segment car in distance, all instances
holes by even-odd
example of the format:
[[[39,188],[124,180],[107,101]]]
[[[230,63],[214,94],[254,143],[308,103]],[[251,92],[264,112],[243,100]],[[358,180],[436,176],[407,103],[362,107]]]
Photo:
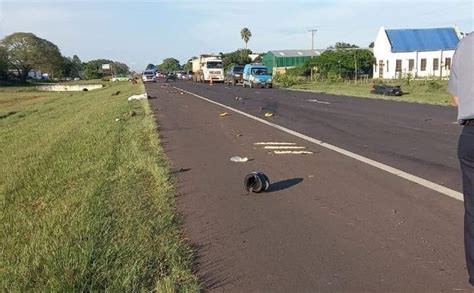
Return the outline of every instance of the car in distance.
[[[150,70],[145,70],[142,75],[142,78],[143,82],[156,82],[156,76],[154,71]]]
[[[226,73],[225,80],[225,84],[234,86],[243,82],[243,74],[244,66],[242,65],[232,65]]]
[[[124,81],[131,81],[132,79],[130,75],[117,75],[112,77],[111,81],[115,82]]]
[[[243,77],[243,84],[242,82],[243,87],[249,86],[251,88],[258,87],[262,87],[272,88],[272,77],[269,72],[267,67],[261,64],[248,64],[244,66]]]
[[[401,86],[393,86],[382,84],[380,85],[373,85],[371,90],[370,91],[371,94],[375,94],[391,96],[402,96],[403,93],[400,87]]]

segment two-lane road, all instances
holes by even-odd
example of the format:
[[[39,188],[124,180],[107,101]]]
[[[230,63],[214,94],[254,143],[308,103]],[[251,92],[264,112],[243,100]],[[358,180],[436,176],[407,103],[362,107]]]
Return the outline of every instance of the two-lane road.
[[[276,90],[254,90],[178,82],[172,84],[198,94],[202,97],[159,84],[146,85],[151,105],[156,117],[162,144],[177,177],[178,209],[184,220],[184,233],[196,250],[195,270],[205,288],[216,292],[439,292],[468,291],[462,239],[463,203],[410,181],[297,136],[267,123],[271,121],[331,142],[335,145],[383,159],[442,183],[443,178],[451,179],[453,187],[457,185],[454,147],[458,128],[450,123],[453,109],[329,96]],[[255,170],[266,172],[272,183],[269,192],[256,195],[246,195],[242,180],[247,173]],[[289,143],[297,149],[314,153],[303,155],[277,153],[270,142]],[[262,117],[265,111],[273,111],[277,115],[258,122],[246,113]],[[253,159],[245,163],[233,163],[228,158],[238,155]],[[215,100],[245,111],[240,113],[215,104]],[[434,144],[429,149],[425,144]],[[228,115],[220,116],[226,110]]]
[[[216,84],[212,85],[187,82],[177,82],[172,85],[197,94],[256,116],[262,116],[263,112],[270,111],[276,114],[272,121],[288,128],[396,168],[455,190],[461,191],[459,164],[456,155],[460,126],[456,124],[456,108],[448,107],[347,97],[324,94],[275,89],[253,89]]]

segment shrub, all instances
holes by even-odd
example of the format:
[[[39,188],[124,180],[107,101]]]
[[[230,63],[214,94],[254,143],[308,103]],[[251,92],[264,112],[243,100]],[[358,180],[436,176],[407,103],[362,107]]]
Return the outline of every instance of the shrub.
[[[280,84],[285,87],[289,87],[295,85],[300,84],[306,81],[306,79],[304,77],[292,75],[293,74],[284,73],[286,74],[276,73],[273,78],[276,83]]]
[[[434,80],[429,80],[426,84],[428,92],[429,91],[434,91],[438,90],[443,87],[443,86],[436,81]]]

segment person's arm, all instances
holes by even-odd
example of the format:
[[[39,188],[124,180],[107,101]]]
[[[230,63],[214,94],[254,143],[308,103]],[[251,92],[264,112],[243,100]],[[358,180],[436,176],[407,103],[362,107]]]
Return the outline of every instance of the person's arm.
[[[452,102],[454,106],[458,106],[459,102],[459,100],[458,96],[453,95],[452,98]]]

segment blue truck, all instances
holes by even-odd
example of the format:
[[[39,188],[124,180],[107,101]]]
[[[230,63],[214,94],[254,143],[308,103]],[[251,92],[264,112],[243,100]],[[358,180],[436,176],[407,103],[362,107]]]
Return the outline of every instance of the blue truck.
[[[243,77],[243,87],[247,86],[251,88],[259,87],[264,88],[262,87],[272,88],[273,85],[272,80],[272,76],[269,72],[267,67],[261,64],[248,64],[244,66]]]

